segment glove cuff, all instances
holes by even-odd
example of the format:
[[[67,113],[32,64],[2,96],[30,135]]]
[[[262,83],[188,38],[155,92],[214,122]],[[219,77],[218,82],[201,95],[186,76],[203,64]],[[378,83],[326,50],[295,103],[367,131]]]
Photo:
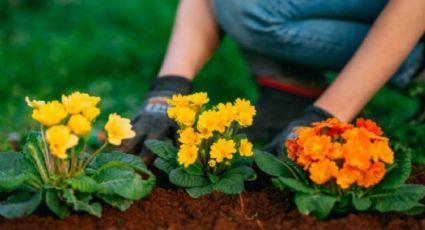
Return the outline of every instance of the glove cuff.
[[[189,94],[192,88],[192,82],[186,78],[181,76],[175,75],[164,75],[166,76],[161,76],[155,79],[152,84],[150,90],[153,91],[170,91],[176,94],[180,93],[181,94]]]
[[[306,107],[304,111],[304,114],[307,115],[314,117],[314,120],[319,121],[334,117],[333,115],[323,109],[313,105],[309,105],[311,106]]]

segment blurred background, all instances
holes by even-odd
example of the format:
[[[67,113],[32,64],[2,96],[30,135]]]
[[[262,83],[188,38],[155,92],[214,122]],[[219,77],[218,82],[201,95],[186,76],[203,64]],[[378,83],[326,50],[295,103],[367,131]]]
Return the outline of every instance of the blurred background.
[[[25,105],[24,96],[42,100],[59,99],[61,95],[77,90],[103,97],[100,106],[103,110],[103,115],[96,124],[101,128],[108,113],[115,112],[131,118],[136,112],[152,80],[156,75],[162,60],[172,26],[175,11],[178,1],[114,0],[0,0],[0,150],[6,150],[11,148],[9,143],[30,129],[34,129],[35,123],[30,120],[31,110]],[[381,90],[363,111],[362,115],[376,120],[394,141],[425,155],[425,126],[411,118],[419,108],[419,101],[415,95],[425,92],[421,85],[413,85],[403,92],[387,87]],[[226,38],[218,51],[195,80],[195,91],[207,91],[211,98],[211,103],[230,100],[240,97],[256,100],[257,89],[247,70],[235,44]],[[329,73],[330,80],[336,73]]]

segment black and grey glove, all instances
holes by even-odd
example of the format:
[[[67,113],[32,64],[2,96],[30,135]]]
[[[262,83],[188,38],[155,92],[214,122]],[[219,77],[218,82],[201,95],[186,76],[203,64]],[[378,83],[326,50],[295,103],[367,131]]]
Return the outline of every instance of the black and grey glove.
[[[296,138],[296,134],[294,133],[295,129],[300,127],[307,126],[311,125],[312,123],[321,121],[333,117],[330,113],[318,107],[314,106],[308,106],[304,111],[302,115],[297,119],[290,122],[288,126],[277,136],[268,144],[266,145],[265,149],[270,152],[276,154],[280,157],[282,157],[284,152],[284,145],[286,140]]]
[[[183,77],[177,76],[163,76],[156,79],[151,86],[150,90],[136,116],[132,121],[133,128],[136,133],[134,138],[124,141],[121,147],[121,150],[128,153],[139,154],[148,165],[153,159],[153,155],[147,151],[143,144],[144,141],[148,139],[163,139],[167,137],[174,137],[173,132],[175,132],[176,124],[172,120],[168,118],[167,113],[168,106],[167,99],[169,99],[176,94],[187,94],[191,91],[192,85],[191,81]]]

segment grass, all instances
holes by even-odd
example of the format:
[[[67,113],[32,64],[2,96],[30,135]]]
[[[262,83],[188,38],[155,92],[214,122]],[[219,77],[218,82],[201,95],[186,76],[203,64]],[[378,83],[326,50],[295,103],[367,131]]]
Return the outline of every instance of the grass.
[[[140,105],[152,79],[156,76],[164,54],[172,24],[177,1],[103,0],[34,0],[30,1],[14,0],[1,0],[0,5],[0,90],[0,138],[3,144],[10,132],[23,132],[34,127],[30,119],[30,111],[24,103],[24,96],[46,100],[57,98],[62,94],[78,90],[103,97],[101,106],[105,113],[99,120],[104,121],[106,113],[116,112],[131,118]],[[256,100],[257,89],[242,60],[236,46],[232,41],[225,39],[224,43],[195,80],[195,89],[209,92],[213,103],[229,100],[240,97]],[[417,110],[418,104],[417,100],[406,96],[396,90],[384,87],[364,110],[363,115],[376,119],[385,129],[392,130],[401,125]]]

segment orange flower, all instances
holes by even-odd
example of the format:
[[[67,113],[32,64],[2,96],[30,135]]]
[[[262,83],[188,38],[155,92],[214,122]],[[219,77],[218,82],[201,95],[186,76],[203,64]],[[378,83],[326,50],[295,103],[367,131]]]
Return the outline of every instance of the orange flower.
[[[319,136],[315,136],[308,138],[305,142],[303,146],[304,154],[305,154],[311,157],[311,159],[316,160],[323,160],[329,152],[330,151],[332,146],[331,139],[330,137],[323,135]]]
[[[341,135],[345,131],[353,128],[353,125],[346,123],[342,122],[335,118],[330,118],[326,120],[321,122],[317,122],[313,123],[313,126],[316,132],[320,134],[325,134],[332,137]]]
[[[383,133],[381,129],[376,123],[369,119],[366,119],[360,118],[356,120],[356,123],[357,127],[362,127],[371,132],[379,136],[381,136]]]
[[[333,177],[336,177],[338,173],[338,168],[335,162],[327,159],[317,162],[311,164],[311,166],[309,170],[310,174],[310,179],[317,184],[323,184]]]
[[[348,165],[344,165],[344,166],[338,173],[336,182],[342,189],[346,189],[348,188],[354,183],[362,178],[362,172],[357,169]]]
[[[285,147],[287,151],[289,159],[294,160],[295,160],[296,157],[298,153],[298,146],[296,142],[296,140],[287,140],[285,143]]]
[[[344,156],[346,164],[347,162],[351,166],[356,167],[362,170],[365,170],[370,167],[371,159],[371,155],[370,150],[371,144],[370,140],[368,136],[368,131],[364,129],[354,129],[346,131],[341,135],[347,142],[342,145],[342,149]]]
[[[336,160],[343,159],[343,155],[342,146],[340,143],[333,143],[332,146],[329,151],[327,156],[329,159]]]
[[[305,155],[300,155],[297,159],[296,163],[301,166],[305,169],[303,170],[307,170],[310,166],[313,161],[309,156]]]
[[[378,141],[374,141],[371,151],[373,159],[373,161],[377,162],[380,160],[388,164],[393,164],[394,162],[394,153],[389,146],[388,140],[376,140]]]
[[[382,180],[384,176],[386,171],[385,164],[381,162],[374,162],[370,167],[370,168],[364,171],[363,170],[363,175],[362,179],[357,181],[358,184],[363,187],[367,188],[371,186],[376,184]]]

